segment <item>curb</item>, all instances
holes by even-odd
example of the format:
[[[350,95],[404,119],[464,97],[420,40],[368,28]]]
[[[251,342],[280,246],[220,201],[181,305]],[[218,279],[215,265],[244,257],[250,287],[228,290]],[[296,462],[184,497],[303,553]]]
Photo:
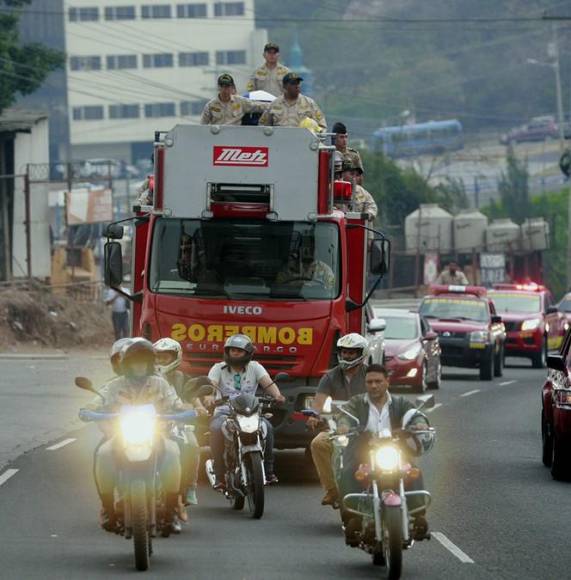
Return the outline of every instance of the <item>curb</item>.
[[[20,354],[14,353],[0,353],[0,360],[69,360],[69,355],[65,354],[56,354],[34,353],[24,353]]]

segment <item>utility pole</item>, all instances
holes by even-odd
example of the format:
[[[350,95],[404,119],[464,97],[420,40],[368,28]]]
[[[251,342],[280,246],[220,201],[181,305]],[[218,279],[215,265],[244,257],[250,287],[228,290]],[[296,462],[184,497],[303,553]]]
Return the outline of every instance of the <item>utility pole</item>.
[[[557,28],[555,22],[552,25],[552,33],[553,39],[548,48],[548,54],[553,60],[553,65],[556,81],[556,89],[557,109],[559,136],[559,144],[560,154],[562,154],[565,146],[564,141],[564,118],[562,92],[560,64],[560,58]]]

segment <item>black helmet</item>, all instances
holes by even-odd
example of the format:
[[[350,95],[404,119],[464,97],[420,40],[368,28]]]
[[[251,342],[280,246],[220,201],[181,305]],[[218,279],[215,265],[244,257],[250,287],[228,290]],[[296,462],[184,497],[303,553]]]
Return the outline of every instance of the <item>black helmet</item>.
[[[146,339],[140,338],[135,338],[121,350],[121,367],[125,375],[129,376],[131,373],[130,365],[135,361],[146,361],[147,367],[146,375],[150,375],[154,374],[155,359],[155,355],[152,343]]]
[[[255,351],[255,347],[249,337],[243,334],[236,334],[229,337],[224,344],[224,360],[227,365],[247,365],[252,359]],[[230,357],[229,352],[230,347],[231,348],[241,349],[245,353],[240,357]]]

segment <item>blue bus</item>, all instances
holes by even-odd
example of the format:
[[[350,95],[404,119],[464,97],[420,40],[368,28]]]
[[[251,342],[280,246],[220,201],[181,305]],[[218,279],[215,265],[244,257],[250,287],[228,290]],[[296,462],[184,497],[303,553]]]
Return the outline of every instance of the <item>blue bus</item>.
[[[373,149],[393,158],[419,155],[427,153],[442,153],[448,151],[454,151],[464,149],[462,124],[456,120],[447,121],[432,121],[425,123],[379,128],[373,135]]]

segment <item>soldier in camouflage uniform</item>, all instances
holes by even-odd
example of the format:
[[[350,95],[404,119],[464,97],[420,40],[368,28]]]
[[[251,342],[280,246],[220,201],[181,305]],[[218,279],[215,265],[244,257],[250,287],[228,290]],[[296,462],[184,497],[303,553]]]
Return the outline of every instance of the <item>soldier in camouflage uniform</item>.
[[[219,92],[217,97],[211,100],[206,104],[202,113],[201,124],[208,125],[240,125],[244,116],[249,113],[263,113],[267,108],[269,103],[263,103],[255,102],[235,94],[235,84],[231,75],[226,73],[219,76],[218,81]]]
[[[275,282],[279,284],[286,284],[296,282],[300,284],[306,281],[310,282],[315,281],[320,283],[326,288],[330,290],[334,289],[336,283],[334,274],[331,268],[321,260],[307,259],[304,254],[301,260],[299,252],[295,251],[290,254],[286,268],[277,274]]]
[[[265,91],[277,97],[281,96],[283,92],[283,77],[291,71],[279,62],[279,46],[274,43],[267,43],[264,48],[264,55],[265,63],[260,67],[254,71],[247,84],[247,89],[249,92],[259,90]]]
[[[261,116],[259,124],[264,125],[298,127],[301,121],[307,118],[314,119],[322,130],[326,130],[326,121],[324,116],[320,109],[313,99],[301,94],[301,89],[300,85],[303,79],[296,74],[290,72],[284,76],[283,81],[284,94],[276,99],[270,106],[268,110]]]
[[[356,167],[361,167],[361,176],[364,172],[361,157],[358,151],[352,148],[348,147],[348,134],[346,126],[340,122],[336,122],[333,126],[332,131],[335,135],[335,141],[334,143],[336,148],[341,154],[344,160],[350,162]],[[359,185],[363,184],[358,181]]]
[[[362,169],[347,161],[343,161],[340,171],[336,171],[335,178],[347,181],[353,184],[353,196],[351,204],[350,211],[354,212],[367,214],[369,222],[373,222],[378,213],[378,208],[372,195],[365,189],[357,183],[357,178]],[[342,211],[347,211],[344,207]]]

